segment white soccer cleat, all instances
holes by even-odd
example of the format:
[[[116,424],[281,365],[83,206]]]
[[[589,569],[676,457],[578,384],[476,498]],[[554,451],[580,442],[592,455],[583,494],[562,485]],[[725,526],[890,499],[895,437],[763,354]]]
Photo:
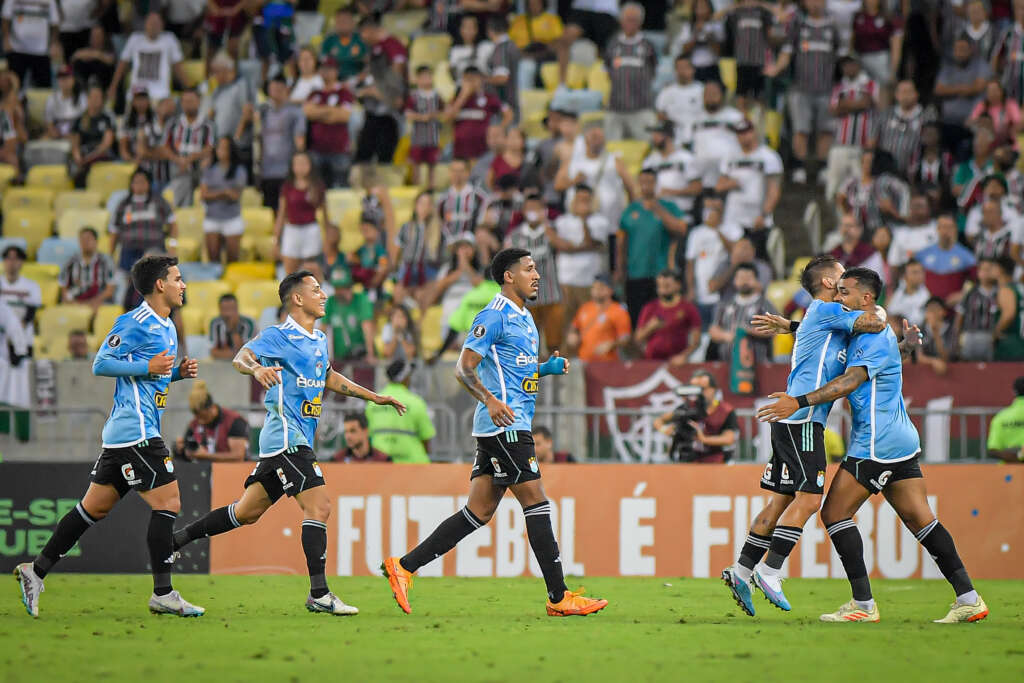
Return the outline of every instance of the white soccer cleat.
[[[874,623],[879,622],[880,618],[877,604],[874,605],[870,611],[864,609],[858,606],[854,600],[850,600],[839,608],[836,612],[820,615],[820,621],[825,622],[841,623],[850,622],[865,622]]]
[[[986,604],[982,598],[978,595],[978,602],[973,605],[966,605],[955,602],[952,604],[950,610],[944,618],[932,621],[935,623],[958,623],[977,622],[987,617],[989,612]]]
[[[30,561],[19,565],[14,569],[14,574],[19,583],[22,594],[22,601],[25,606],[27,613],[34,618],[38,618],[39,614],[38,610],[39,596],[44,590],[43,579],[39,578],[34,571],[33,565]]]
[[[333,593],[330,592],[319,598],[313,598],[310,594],[307,598],[306,607],[308,611],[316,613],[326,613],[341,616],[357,615],[360,610],[356,607],[345,603]]]
[[[153,594],[149,601],[149,609],[152,614],[172,614],[183,617],[198,617],[205,614],[205,608],[190,603],[182,598],[178,591],[172,590],[170,593],[160,596]]]

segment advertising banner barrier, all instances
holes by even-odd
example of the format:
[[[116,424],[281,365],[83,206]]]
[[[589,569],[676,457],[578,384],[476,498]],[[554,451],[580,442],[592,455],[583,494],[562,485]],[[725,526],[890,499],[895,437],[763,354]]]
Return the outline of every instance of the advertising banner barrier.
[[[0,465],[0,572],[10,572],[19,563],[33,560],[49,539],[60,519],[79,502],[87,487],[92,464],[83,463],[12,463]],[[149,506],[138,495],[130,494],[106,518],[89,529],[79,542],[57,566],[58,572],[123,573],[144,573],[149,571],[149,559],[145,538],[150,516]],[[179,524],[191,521],[210,510],[210,464],[175,461],[175,470],[181,495],[182,511]],[[189,545],[176,567],[175,572],[209,573],[208,540]]]
[[[552,505],[552,518],[566,575],[715,577],[736,558],[752,518],[767,500],[758,485],[763,469],[760,465],[665,465],[569,464],[544,466],[544,486]],[[372,576],[385,556],[402,555],[431,532],[437,524],[466,504],[470,465],[323,464],[322,468],[333,504],[328,526],[327,574]],[[999,465],[924,465],[930,504],[953,536],[972,577],[1024,579],[1024,468]],[[216,573],[306,573],[300,538],[302,514],[295,502],[281,499],[255,526],[241,528],[211,540],[210,571]],[[419,576],[542,576],[528,545],[521,508],[510,494],[505,497],[489,525],[473,533],[444,558],[420,569]],[[864,538],[866,563],[874,578],[942,577],[936,566],[881,496],[873,496],[855,518]],[[842,578],[843,568],[817,518],[806,529],[787,566],[791,576]],[[239,497],[252,463],[220,463],[213,465],[213,507],[226,505]]]

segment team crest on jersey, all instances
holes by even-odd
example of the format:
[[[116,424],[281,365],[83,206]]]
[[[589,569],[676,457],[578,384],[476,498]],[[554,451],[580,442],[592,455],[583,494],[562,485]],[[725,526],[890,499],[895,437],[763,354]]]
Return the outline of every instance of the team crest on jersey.
[[[173,460],[171,456],[164,457],[164,464],[165,468],[168,473],[173,473],[174,469]]]
[[[107,343],[108,347],[113,348],[117,348],[121,343],[121,339],[119,335],[113,334],[108,338]]]
[[[303,417],[320,419],[322,412],[322,406],[321,397],[317,396],[312,401],[306,400],[301,403],[301,414]]]
[[[478,338],[482,338],[486,333],[486,329],[484,325],[478,325],[474,327],[473,332],[474,337]]]
[[[539,379],[537,373],[536,373],[531,377],[524,378],[522,382],[522,387],[525,392],[531,394],[535,394],[538,392],[539,384]]]
[[[168,393],[165,391],[159,391],[154,394],[154,400],[156,408],[160,410],[164,410],[166,408]]]
[[[315,367],[315,372],[317,377],[321,376],[323,372],[324,366],[322,361],[317,361]]]

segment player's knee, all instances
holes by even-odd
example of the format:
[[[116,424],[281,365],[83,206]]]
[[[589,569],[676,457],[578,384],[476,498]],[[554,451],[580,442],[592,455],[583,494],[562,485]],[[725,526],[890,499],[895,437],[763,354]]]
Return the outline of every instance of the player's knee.
[[[258,507],[241,507],[236,505],[234,512],[235,519],[242,525],[250,525],[255,523],[260,519],[266,508]]]

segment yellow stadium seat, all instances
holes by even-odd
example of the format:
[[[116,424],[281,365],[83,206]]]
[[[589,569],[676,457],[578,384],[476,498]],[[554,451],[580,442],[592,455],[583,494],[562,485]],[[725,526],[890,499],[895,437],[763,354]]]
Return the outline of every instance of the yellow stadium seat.
[[[325,203],[327,210],[328,219],[334,223],[339,223],[346,212],[354,206],[360,206],[362,193],[358,190],[349,188],[347,189],[333,189],[326,192]]]
[[[452,42],[451,36],[445,34],[426,34],[418,37],[411,43],[409,58],[409,73],[415,73],[417,67],[422,64],[433,65],[447,59]]]
[[[33,262],[26,262],[23,266],[21,272],[22,275],[37,282],[46,281],[57,281],[60,273],[60,266],[53,264]]]
[[[779,280],[770,283],[765,292],[765,296],[775,307],[778,311],[782,311],[800,288],[799,283],[788,280]]]
[[[38,211],[51,211],[53,206],[55,191],[49,188],[37,187],[11,187],[4,192],[2,207],[4,213],[17,210]]]
[[[30,88],[25,91],[25,96],[27,100],[27,109],[28,125],[31,130],[37,130],[41,131],[45,130],[46,125],[45,120],[45,113],[46,103],[53,91],[46,88]]]
[[[80,230],[85,227],[91,227],[101,234],[107,231],[109,220],[109,214],[105,209],[97,208],[80,208],[72,210],[67,210],[60,214],[57,220],[57,233],[61,238],[76,239]]]
[[[66,335],[62,340],[58,336],[40,335],[35,335],[33,343],[33,358],[37,360],[48,360],[58,362],[70,359],[70,353],[68,349],[68,344]]]
[[[240,245],[241,251],[241,257],[246,260],[273,262],[276,241],[273,235],[261,235],[243,234]]]
[[[450,66],[448,61],[442,61],[437,63],[434,69],[434,87],[445,103],[453,100],[457,87],[452,77]]]
[[[439,164],[434,167],[433,180],[433,184],[434,188],[446,188],[451,184],[450,177],[450,166],[445,162],[444,164]]]
[[[543,120],[545,116],[545,112],[534,112],[523,116],[521,126],[524,133],[528,139],[545,139],[549,137],[550,133]]]
[[[17,175],[17,172],[13,165],[6,164],[0,164],[0,193],[6,190]]]
[[[121,162],[99,162],[92,165],[87,176],[87,189],[101,193],[104,201],[116,190],[128,190],[130,178],[135,169],[135,165]]]
[[[545,114],[553,97],[553,92],[543,89],[529,89],[520,92],[520,106],[521,118],[525,119],[532,114],[539,112]]]
[[[623,160],[628,165],[638,165],[642,163],[648,152],[649,148],[648,142],[640,140],[615,140],[606,142],[606,147],[610,153],[619,153]]]
[[[112,255],[113,251],[112,244],[112,237],[108,231],[101,231],[99,235],[98,244],[98,251],[105,254]]]
[[[36,283],[40,286],[41,299],[44,306],[48,306],[59,303],[60,295],[60,287],[57,280],[43,280]]]
[[[198,306],[194,306],[190,304],[181,308],[182,319],[184,330],[187,335],[197,334],[206,336],[210,320],[218,315],[218,311],[215,304],[213,308]]]
[[[54,212],[58,219],[63,213],[69,209],[93,209],[100,208],[103,202],[101,195],[95,191],[77,190],[58,193],[54,201]]]
[[[192,237],[178,237],[175,249],[175,254],[178,259],[185,262],[190,262],[199,261],[203,256],[203,250],[204,240]]]
[[[220,296],[231,292],[231,285],[227,282],[220,280],[189,282],[186,287],[186,305],[181,309],[184,311],[191,307],[203,308],[216,310]]]
[[[202,60],[186,60],[181,63],[184,81],[183,85],[187,87],[196,87],[206,79],[206,63]]]
[[[793,264],[790,273],[789,279],[795,282],[799,282],[802,273],[804,269],[811,261],[811,257],[802,257],[796,259]]]
[[[737,67],[735,58],[724,57],[719,59],[718,64],[722,83],[730,95],[736,93],[737,79]]]
[[[790,334],[776,334],[773,339],[773,358],[780,359],[787,357],[791,354],[794,344],[794,337]]]
[[[422,190],[421,188],[413,185],[405,185],[388,188],[388,192],[396,214],[396,221],[402,223],[405,219],[400,214],[410,211],[416,198]],[[399,207],[403,207],[400,211]]]
[[[73,185],[67,170],[67,166],[52,164],[40,164],[30,168],[26,177],[25,185],[29,187],[42,187],[57,191],[68,190],[72,189]]]
[[[222,280],[230,284],[231,288],[236,290],[240,283],[253,280],[274,280],[274,263],[252,262],[236,262],[227,265]]]
[[[420,326],[421,351],[425,357],[433,356],[441,347],[443,340],[441,325],[442,313],[442,306],[436,305],[428,308],[423,314]]]
[[[243,208],[255,207],[259,207],[263,206],[263,196],[257,188],[249,186],[243,189],[240,201]]]
[[[592,111],[590,112],[584,112],[579,115],[579,125],[581,129],[587,124],[593,121],[599,121],[603,122],[604,118],[604,111]]]
[[[241,213],[244,224],[244,234],[261,235],[272,235],[273,233],[275,220],[273,211],[268,208],[260,206],[261,207],[249,207],[243,208]]]
[[[252,280],[239,283],[238,287],[235,293],[238,299],[240,313],[257,320],[265,308],[279,306],[281,302],[278,293],[278,283],[273,280]]]
[[[572,62],[568,65],[566,77],[566,85],[571,89],[584,89],[587,85],[588,71],[588,67],[578,63]],[[555,62],[548,62],[541,65],[541,80],[544,86],[544,89],[552,92],[556,90],[559,84],[559,65]]]
[[[408,9],[404,10],[387,12],[381,16],[381,26],[389,33],[400,37],[409,38],[423,27],[428,15],[428,11],[424,9]]]
[[[340,242],[339,249],[344,253],[350,253],[360,247],[365,242],[360,227],[360,222],[361,210],[359,206],[355,206],[348,209],[337,223],[340,231]]]
[[[106,335],[113,327],[116,320],[124,311],[122,306],[114,304],[107,304],[99,307],[93,321],[93,333],[97,335]]]
[[[19,209],[5,212],[3,223],[3,237],[20,237],[26,240],[27,247],[27,254],[29,259],[33,259],[40,244],[52,233],[53,215],[51,211]]]
[[[603,103],[607,105],[610,96],[611,84],[610,78],[602,62],[598,61],[591,65],[587,75],[587,88],[596,91],[601,92]]]
[[[411,144],[411,137],[407,134],[400,138],[394,154],[392,163],[399,167],[403,167],[407,164],[409,151]]]
[[[407,168],[391,165],[382,165],[372,168],[375,180],[373,184],[382,185],[389,188],[404,185],[407,172]],[[356,166],[353,171],[350,177],[351,183],[353,187],[362,187],[362,181],[364,170],[362,166]]]
[[[774,149],[778,150],[780,145],[783,117],[779,111],[769,110],[764,113],[764,122],[765,136],[770,146]]]
[[[176,209],[174,213],[176,220],[179,242],[181,238],[187,238],[197,240],[201,242],[203,239],[203,224],[205,213],[205,209],[201,206],[196,207],[185,207]]]
[[[319,13],[324,16],[327,22],[332,22],[334,15],[338,9],[349,4],[348,0],[321,0],[318,5]]]
[[[76,330],[88,331],[93,312],[90,306],[75,304],[60,304],[42,308],[37,314],[36,320],[41,334],[48,337],[64,338],[66,343],[67,333]]]

